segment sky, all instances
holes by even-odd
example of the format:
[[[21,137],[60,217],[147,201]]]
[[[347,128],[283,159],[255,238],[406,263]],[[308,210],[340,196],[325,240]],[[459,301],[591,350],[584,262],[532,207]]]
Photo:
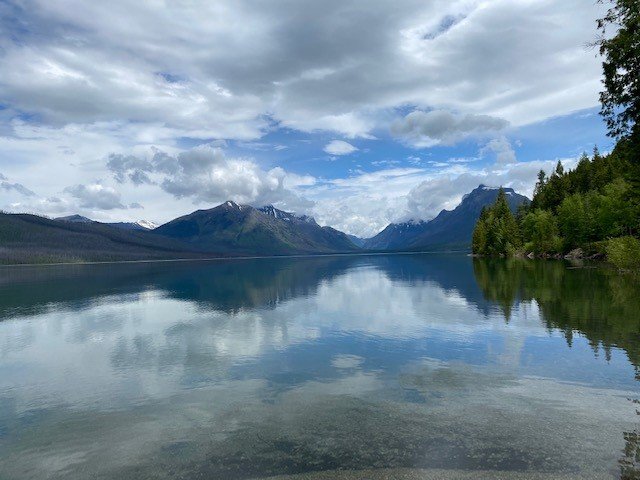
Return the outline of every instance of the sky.
[[[157,0],[90,2],[83,0],[0,0],[0,209],[55,217],[78,213],[99,221],[149,220],[159,224],[198,209],[210,208],[228,200],[256,206],[271,204],[288,211],[313,215],[318,222],[364,238],[374,235],[391,222],[433,218],[441,209],[453,209],[465,194],[480,184],[508,186],[530,197],[539,169],[551,170],[559,160],[569,169],[581,154],[597,145],[604,153],[614,146],[598,113],[602,61],[589,45],[596,37],[595,21],[606,7],[591,0],[366,0],[253,0]]]

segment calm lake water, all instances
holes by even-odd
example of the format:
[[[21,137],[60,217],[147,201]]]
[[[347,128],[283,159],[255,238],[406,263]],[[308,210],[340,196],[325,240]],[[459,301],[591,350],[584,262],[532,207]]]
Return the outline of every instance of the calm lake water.
[[[308,472],[333,471],[319,478],[531,478],[639,478],[633,456],[637,447],[640,350],[640,283],[603,269],[577,268],[563,262],[478,260],[461,255],[392,255],[112,265],[0,268],[0,479],[238,479],[300,474],[302,478],[317,478]],[[358,474],[362,469],[391,469]]]

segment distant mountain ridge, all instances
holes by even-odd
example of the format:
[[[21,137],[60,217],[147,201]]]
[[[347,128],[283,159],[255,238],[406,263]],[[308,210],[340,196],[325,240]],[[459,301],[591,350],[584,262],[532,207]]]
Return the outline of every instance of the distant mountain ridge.
[[[136,230],[145,231],[154,229],[158,226],[156,224],[147,220],[139,220],[135,222],[99,222],[78,214],[55,218],[54,220],[75,223],[84,223],[88,224],[93,223],[107,225],[117,228],[128,230]]]
[[[157,260],[162,259],[203,257],[202,253],[193,251],[184,243],[168,238],[153,235],[148,231],[124,229],[86,219],[58,220],[27,214],[10,214],[0,213],[0,263],[6,264],[78,262]]]
[[[436,250],[449,249],[466,249],[470,247],[473,229],[483,207],[493,204],[497,197],[499,189],[481,184],[475,189],[464,196],[460,204],[453,210],[443,210],[433,219],[429,221],[411,221],[400,223],[392,223],[377,235],[365,241],[364,247],[371,250],[409,250],[432,249]],[[512,188],[503,188],[511,209],[514,213],[519,205],[530,202],[528,198],[515,192]]]
[[[121,222],[105,223],[108,225],[118,228],[130,230],[136,230],[147,231],[155,229],[158,225],[153,222],[145,220],[140,220],[133,222]]]
[[[98,223],[93,220],[88,218],[87,217],[76,214],[72,215],[62,217],[58,217],[53,220],[61,221],[77,223]]]
[[[232,201],[227,201],[216,207],[205,210],[199,210],[171,221],[155,229],[152,233],[180,240],[188,243],[199,250],[261,255],[280,255],[306,253],[352,252],[359,250],[345,234],[330,227],[321,227],[310,216],[300,216],[280,210],[270,205],[258,208],[247,205],[240,205]]]

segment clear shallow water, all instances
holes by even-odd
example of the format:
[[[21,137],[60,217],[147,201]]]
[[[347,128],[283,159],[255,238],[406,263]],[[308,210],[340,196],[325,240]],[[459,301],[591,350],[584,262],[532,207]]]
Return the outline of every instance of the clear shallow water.
[[[443,472],[504,472],[559,475],[637,478],[630,455],[638,425],[637,406],[640,353],[640,288],[636,282],[600,269],[574,268],[560,262],[488,261],[453,255],[393,255],[153,264],[7,268],[0,270],[0,479],[250,478],[321,471],[376,469],[421,469],[425,478],[439,478]]]

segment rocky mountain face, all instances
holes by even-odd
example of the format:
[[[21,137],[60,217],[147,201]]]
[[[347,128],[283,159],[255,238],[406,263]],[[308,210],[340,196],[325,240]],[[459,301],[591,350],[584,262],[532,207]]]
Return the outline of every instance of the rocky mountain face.
[[[230,200],[212,209],[200,210],[176,219],[155,229],[152,234],[169,237],[186,242],[202,251],[214,251],[224,253],[232,252],[240,254],[275,255],[310,253],[350,252],[359,250],[345,234],[330,227],[320,227],[312,217],[300,216],[280,210],[272,206],[257,208],[247,205],[240,205]]]

